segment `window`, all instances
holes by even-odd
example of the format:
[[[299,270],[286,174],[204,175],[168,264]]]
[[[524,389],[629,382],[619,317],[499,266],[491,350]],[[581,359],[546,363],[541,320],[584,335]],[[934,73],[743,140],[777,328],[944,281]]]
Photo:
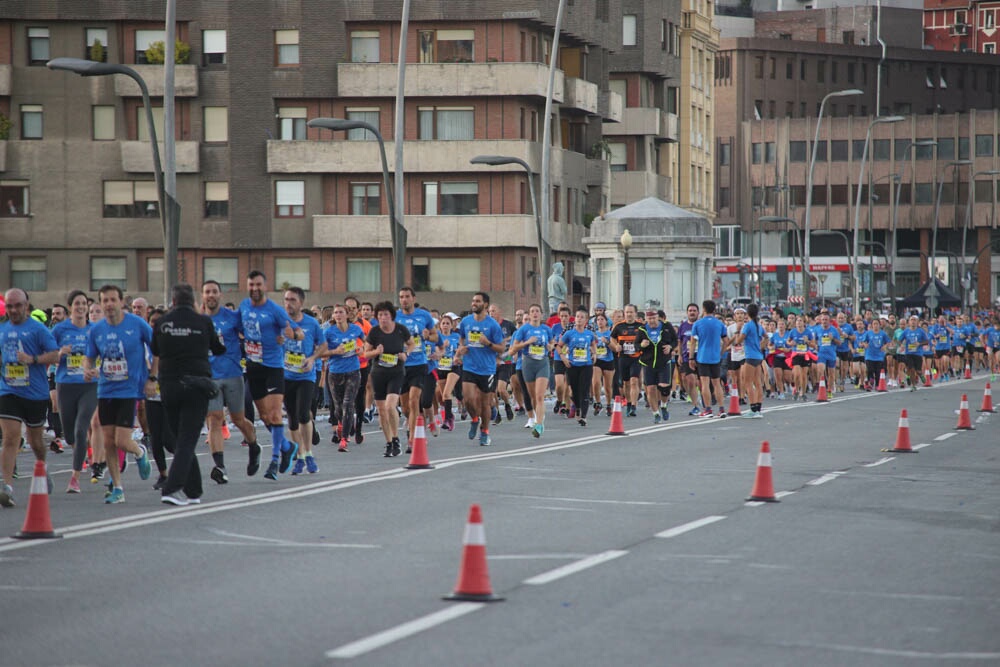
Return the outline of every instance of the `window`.
[[[741,246],[742,234],[739,226],[716,226],[714,229],[716,248],[715,255],[718,257],[739,257],[741,254]]]
[[[754,79],[763,79],[764,63],[764,56],[755,56],[754,61]]]
[[[21,125],[21,139],[28,140],[35,140],[43,138],[43,109],[42,105],[20,105]]]
[[[821,60],[817,62],[817,75],[816,79],[818,83],[824,83],[826,78],[826,67],[825,69],[826,62]]]
[[[299,30],[295,29],[289,30],[275,30],[275,62],[277,66],[295,66],[299,64]]]
[[[278,111],[279,123],[279,139],[285,141],[306,139],[306,127],[307,109],[304,107],[279,107]]]
[[[843,44],[849,45],[853,45],[855,42],[855,34],[853,30],[851,31],[843,31],[842,36],[842,40]]]
[[[729,166],[731,161],[731,144],[727,143],[723,143],[719,145],[719,166]]]
[[[989,30],[995,28],[995,15],[993,10],[989,9],[983,11],[983,28]]]
[[[660,258],[630,258],[630,265],[632,280],[630,295],[633,302],[642,303],[652,300],[658,302],[662,302],[664,285],[664,261]]]
[[[806,162],[806,141],[790,141],[788,146],[789,148],[789,162]]]
[[[831,185],[830,190],[830,205],[846,205],[848,196],[848,185]]]
[[[839,64],[836,60],[831,63],[831,83],[838,83]]]
[[[379,129],[379,108],[350,108],[346,110],[346,115],[348,120],[365,122]],[[377,141],[375,135],[368,130],[363,128],[352,129],[347,132],[347,139],[351,141]]]
[[[351,183],[351,211],[352,215],[379,215],[381,211],[380,208],[381,201],[380,190],[380,184],[376,183]]]
[[[41,27],[29,27],[27,30],[28,46],[28,65],[45,65],[50,59],[49,29]]]
[[[669,33],[668,22],[666,19],[661,19],[660,31],[661,51],[669,51],[668,37]]]
[[[419,125],[419,140],[472,140],[474,136],[474,108],[449,108],[419,107],[418,111]]]
[[[351,62],[372,63],[376,63],[380,62],[380,47],[379,32],[377,31],[351,31]]]
[[[228,107],[223,107],[207,106],[203,108],[204,127],[203,128],[204,142],[208,143],[224,143],[228,142]]]
[[[4,202],[0,210],[0,217],[25,217],[30,214],[29,201],[29,185],[27,181],[4,181],[0,180],[0,201]]]
[[[221,258],[203,258],[203,280],[214,280],[220,284],[220,289],[224,292],[235,291],[239,289],[239,267],[237,258]]]
[[[816,152],[816,162],[823,162],[827,161],[827,143],[824,139],[814,145]]]
[[[890,140],[886,139],[873,139],[869,150],[871,158],[875,161],[885,161],[889,160],[890,154]],[[864,140],[859,140],[862,145]]]
[[[676,258],[673,263],[672,273],[670,286],[671,290],[671,305],[678,308],[694,301],[695,295],[694,290],[695,268],[696,259],[691,258]]]
[[[202,30],[202,37],[203,65],[224,65],[227,61],[227,31],[214,29],[212,30]]]
[[[915,183],[915,204],[930,204],[934,203],[934,197],[933,184],[929,183]]]
[[[622,16],[622,34],[623,46],[637,46],[637,16],[633,14],[627,14]]]
[[[852,140],[852,160],[857,161],[861,161],[865,148],[865,140]],[[869,151],[872,151],[873,145],[869,145]],[[870,153],[868,158],[874,159]],[[870,144],[874,144],[873,140]]]
[[[164,290],[165,275],[164,274],[164,257],[147,257],[145,262],[146,266],[145,276],[146,290],[152,292],[162,294]]]
[[[95,291],[106,285],[115,285],[123,290],[127,290],[126,269],[126,259],[122,257],[92,257],[90,261],[90,290]]]
[[[304,181],[275,181],[275,213],[276,217],[304,217]]]
[[[764,145],[765,154],[764,155],[765,163],[770,164],[775,163],[776,159],[776,147],[775,142],[766,142]]]
[[[105,181],[103,185],[103,218],[138,218],[145,217],[154,218],[159,217],[159,202],[158,193],[155,181]]]
[[[976,135],[975,140],[975,153],[976,157],[992,157],[994,154],[994,137],[991,133],[990,135]],[[993,14],[987,14],[991,16]]]
[[[92,139],[101,141],[112,140],[116,139],[115,128],[115,106],[95,105],[92,108]]]
[[[103,62],[107,62],[108,42],[108,30],[105,28],[87,28],[85,31],[85,37],[86,41],[85,46],[84,58]],[[94,48],[97,43],[101,45],[100,53]],[[96,58],[93,56],[100,56]]]
[[[275,258],[275,285],[283,289],[292,286],[297,286],[307,291],[310,289],[310,259],[307,257],[300,257],[280,258]]]
[[[987,54],[996,54],[996,43],[991,42],[989,43],[984,43],[983,46],[984,50],[983,52]],[[987,79],[987,81],[991,81],[991,79]]]
[[[937,156],[939,160],[953,160],[955,153],[955,139],[950,137],[948,138],[937,138]]]
[[[439,209],[441,215],[478,215],[478,182],[441,182],[440,187],[440,200]]]
[[[762,148],[761,144],[756,142],[751,144],[751,158],[752,164],[761,164],[762,160]]]
[[[804,81],[807,77],[807,63],[804,59],[800,61],[800,74],[799,78]]]
[[[29,292],[34,291],[43,291],[47,289],[47,264],[45,258],[23,257],[12,257],[10,262],[11,286],[19,288]]]
[[[347,259],[347,290],[351,292],[381,292],[381,261],[377,259]]]
[[[848,159],[848,141],[844,140],[832,140],[830,145],[831,155],[831,160],[835,162],[846,162]]]
[[[969,144],[970,142],[968,137],[959,137],[958,158],[960,160],[969,159],[969,151],[970,147]]]
[[[720,187],[718,193],[718,209],[726,209],[731,206],[730,197],[730,188],[726,187]]]
[[[146,50],[153,44],[157,42],[165,42],[165,30],[135,30],[135,43],[134,62],[137,64],[147,64]]]
[[[225,181],[219,182],[205,182],[205,218],[228,218],[229,193],[229,183]]]
[[[446,63],[470,63],[474,61],[474,30],[464,29],[466,30],[437,30],[435,34],[436,40],[437,62]]]
[[[140,141],[150,141],[148,123],[144,108],[141,105],[136,108],[136,139]],[[164,111],[162,106],[151,107],[151,112],[153,119],[153,124],[157,139],[162,141],[165,135],[164,124]]]
[[[610,154],[610,170],[613,172],[622,172],[627,171],[628,167],[627,160],[627,148],[625,143],[617,142],[609,142],[608,147]]]
[[[429,263],[429,270],[428,285],[431,290],[440,291],[473,291],[481,289],[480,258],[430,258]]]
[[[794,78],[794,62],[792,59],[788,59],[786,62],[785,72],[787,81]]]

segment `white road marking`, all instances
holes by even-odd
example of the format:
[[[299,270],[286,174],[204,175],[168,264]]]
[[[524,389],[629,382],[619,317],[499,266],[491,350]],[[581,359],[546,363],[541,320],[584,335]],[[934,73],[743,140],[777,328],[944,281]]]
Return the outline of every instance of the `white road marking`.
[[[882,465],[896,459],[896,457],[885,457],[874,462],[868,464],[864,464],[864,467],[874,467]]]
[[[579,512],[592,513],[596,511],[595,509],[585,508],[557,507],[558,506],[530,506],[531,509],[572,512]]]
[[[719,515],[713,515],[683,524],[657,533],[655,537],[662,538],[672,538],[696,529],[722,520],[727,517]]]
[[[792,491],[781,491],[775,493],[775,497],[779,499],[787,496],[792,495],[796,492]]]
[[[806,482],[807,485],[818,486],[828,482],[836,479],[844,473],[830,473],[821,476],[821,477]]]
[[[402,624],[398,626],[328,651],[324,655],[330,659],[348,659],[360,656],[395,642],[476,611],[485,606],[483,602],[461,602],[438,611]]]
[[[525,580],[523,583],[530,585],[543,585],[562,578],[579,572],[602,563],[618,558],[627,554],[629,552],[622,550],[610,550],[601,553],[586,557],[568,565],[540,574]]]
[[[957,432],[948,432],[934,438],[935,441],[943,441],[948,439],[957,435]]]
[[[531,495],[519,495],[518,497],[529,499],[583,503],[606,504],[639,505],[637,506],[656,506],[667,505],[668,503],[649,501],[631,501],[619,500],[597,499],[562,497],[539,496]]]
[[[586,557],[586,554],[572,553],[554,553],[550,554],[517,554],[495,555],[488,555],[488,560],[559,560],[578,559]]]
[[[782,645],[791,646],[797,646],[807,648],[815,648],[852,653],[931,660],[931,661],[952,660],[995,660],[1000,659],[1000,652],[935,652],[856,646],[833,644],[805,643],[791,643]]]
[[[932,443],[922,443],[911,447],[914,451],[918,451],[923,448],[931,446]]]

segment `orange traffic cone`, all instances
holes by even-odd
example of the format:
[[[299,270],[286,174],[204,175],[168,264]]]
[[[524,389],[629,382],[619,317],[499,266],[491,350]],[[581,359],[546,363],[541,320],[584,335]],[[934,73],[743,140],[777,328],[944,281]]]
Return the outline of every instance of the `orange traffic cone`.
[[[996,411],[993,406],[991,392],[991,385],[987,381],[985,389],[981,408],[977,411],[982,412],[988,412],[992,413]]]
[[[974,430],[970,416],[967,395],[963,393],[960,404],[958,423],[956,427],[957,430]]]
[[[763,441],[758,459],[756,475],[751,495],[747,500],[752,501],[779,502],[774,493],[771,462],[771,454],[768,441]]]
[[[899,420],[895,447],[890,449],[883,449],[882,452],[909,453],[916,453],[911,446],[907,409],[902,409]]]
[[[972,379],[972,375],[971,368],[969,362],[967,362],[965,366],[964,375],[964,379]]]
[[[876,391],[879,392],[887,392],[887,388],[885,370],[881,370],[879,380]]]
[[[409,464],[404,467],[407,469],[431,469],[435,467],[430,465],[427,452],[427,441],[424,428],[424,421],[423,416],[417,416],[414,432],[414,439]]]
[[[727,412],[727,416],[740,416],[741,414],[739,402],[739,395],[737,386],[735,384],[731,384],[729,404]]]
[[[818,393],[816,401],[821,403],[828,402],[827,388],[825,378],[821,377],[819,382],[819,386]]]
[[[924,382],[923,387],[927,388],[932,387],[932,378],[930,370],[924,370]]]
[[[606,435],[622,436],[626,435],[624,428],[622,410],[622,398],[619,396],[615,396],[610,428]]]
[[[61,538],[62,536],[54,532],[50,515],[47,475],[45,462],[41,461],[36,461],[30,489],[30,493],[25,521],[22,530],[11,536],[18,539],[38,539]]]
[[[463,552],[457,581],[454,592],[442,598],[446,600],[474,601],[485,602],[499,601],[505,598],[493,595],[489,579],[485,542],[485,532],[482,524],[481,509],[477,503],[470,506],[468,522],[466,526],[463,541]]]

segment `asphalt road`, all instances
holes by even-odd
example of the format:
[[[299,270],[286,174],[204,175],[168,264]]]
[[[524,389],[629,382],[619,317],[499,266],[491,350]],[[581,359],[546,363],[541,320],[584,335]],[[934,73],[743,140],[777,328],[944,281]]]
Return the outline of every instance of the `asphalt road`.
[[[529,437],[520,420],[492,428],[494,445],[486,449],[467,439],[463,425],[428,442],[434,470],[405,471],[406,456],[385,460],[377,435],[343,455],[330,446],[326,424],[318,456],[320,473],[271,481],[242,475],[246,455],[235,436],[227,444],[228,486],[207,481],[204,505],[171,509],[130,466],[125,483],[127,504],[106,507],[101,486],[87,484],[79,497],[64,494],[70,455],[50,455],[52,519],[63,539],[22,542],[0,537],[0,666],[96,665],[609,665],[1000,665],[1000,415],[978,415],[986,377],[910,392],[873,394],[851,391],[827,404],[766,402],[764,420],[691,418],[675,403],[670,423],[655,426],[645,417],[625,419],[628,437],[606,437],[608,418],[593,419],[586,429],[550,415],[541,441]],[[507,600],[490,604],[441,601],[455,586],[470,504],[482,505],[492,589]],[[747,504],[763,439],[771,444],[777,503]],[[0,512],[0,536],[21,528],[29,479],[15,484],[18,507]],[[900,409],[908,408],[914,454],[882,453],[894,445]],[[960,393],[968,392],[976,431],[955,432]],[[21,454],[19,468],[30,471],[30,455]]]

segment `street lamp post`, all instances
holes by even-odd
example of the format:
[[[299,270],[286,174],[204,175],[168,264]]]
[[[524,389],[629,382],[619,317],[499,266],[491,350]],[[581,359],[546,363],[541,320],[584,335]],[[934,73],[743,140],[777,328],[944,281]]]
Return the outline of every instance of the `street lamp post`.
[[[851,271],[851,278],[854,283],[852,286],[852,293],[856,295],[852,302],[853,314],[857,314],[857,305],[856,297],[857,287],[856,283],[857,277],[857,258],[856,253],[852,259],[851,252],[851,243],[849,238],[844,232],[837,230],[817,230],[814,234],[822,236],[839,236],[843,239],[846,253]],[[824,276],[820,275],[821,283]]]
[[[960,253],[960,285],[962,289],[962,311],[964,312],[967,306],[967,295],[968,285],[971,285],[971,279],[967,279],[965,266],[967,235],[968,228],[972,217],[974,189],[977,177],[981,175],[994,176],[1000,175],[1000,170],[986,170],[975,172],[971,178],[968,187],[967,206],[966,215],[962,231],[962,241]]]
[[[895,116],[876,117],[869,123],[864,143],[857,184],[857,191],[854,214],[853,237],[853,249],[854,261],[852,277],[853,283],[852,301],[854,312],[858,313],[859,299],[859,284],[857,272],[858,268],[858,258],[859,226],[862,184],[864,180],[864,173],[873,125],[884,123],[894,123],[904,120],[904,116],[894,115]]]
[[[930,258],[930,263],[929,274],[936,279],[937,234],[939,221],[940,206],[944,182],[943,172],[950,167],[954,168],[960,166],[971,165],[972,161],[967,159],[948,162],[944,167],[935,201],[932,235],[932,250]]]
[[[807,266],[810,260],[811,250],[810,240],[811,226],[811,213],[813,178],[814,169],[817,155],[820,128],[826,103],[829,98],[836,97],[861,95],[864,91],[857,89],[848,89],[829,93],[823,97],[818,114],[810,162],[807,173],[805,210],[804,219],[804,261]],[[808,300],[808,284],[805,293]]]
[[[801,267],[801,281],[806,301],[808,298],[808,273],[804,261],[802,250],[802,243],[800,238],[801,232],[801,228],[793,218],[785,216],[762,216],[758,219],[760,223],[787,223],[793,225],[796,230],[796,246],[799,251],[798,255]]]
[[[390,184],[385,148],[383,138],[377,128],[365,121],[328,118],[316,118],[306,122],[309,127],[328,129],[332,131],[347,131],[353,129],[364,129],[370,132],[376,137],[379,147],[384,187],[389,211],[393,262],[393,282],[396,295],[403,286],[406,248],[407,242],[407,231],[396,208]],[[401,137],[397,137],[396,141],[402,141]]]
[[[534,176],[530,165],[522,159],[515,157],[492,155],[481,155],[470,159],[471,164],[484,164],[492,166],[499,166],[513,164],[521,166],[525,171],[527,175],[531,205],[536,224],[536,232],[538,244],[539,275],[541,302],[548,309],[547,283],[548,269],[546,265],[546,258],[552,255],[547,239],[543,236],[543,228],[541,216],[537,204],[534,183]]]
[[[632,237],[628,229],[625,229],[620,237],[620,241],[623,251],[623,307],[629,304],[630,300],[631,280],[631,274],[629,257],[629,253],[632,243]]]
[[[143,78],[132,68],[119,64],[111,64],[75,58],[55,58],[47,62],[48,69],[69,71],[84,76],[103,76],[122,74],[132,78],[140,88],[152,150],[154,174],[158,195],[158,200],[164,243],[164,303],[169,304],[170,289],[178,280],[177,263],[179,240],[180,216],[180,206],[175,197],[166,193],[163,172],[147,86]]]

